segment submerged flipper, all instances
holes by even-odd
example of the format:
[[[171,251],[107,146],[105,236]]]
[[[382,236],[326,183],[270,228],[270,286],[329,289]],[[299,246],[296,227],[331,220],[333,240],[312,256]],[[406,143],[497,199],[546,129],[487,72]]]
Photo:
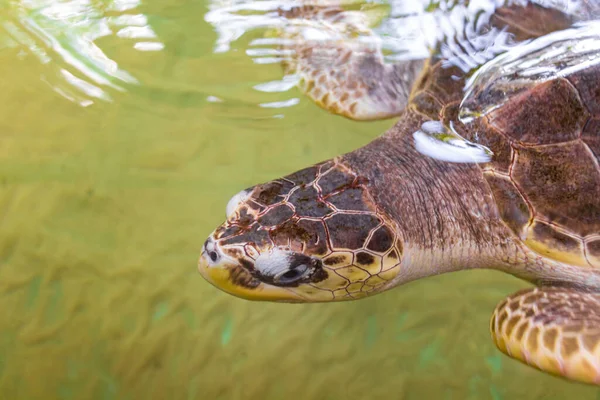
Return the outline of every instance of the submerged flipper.
[[[406,107],[412,84],[424,65],[424,60],[409,60],[386,63],[382,52],[380,40],[368,27],[369,12],[347,11],[336,5],[310,6],[306,5],[279,12],[286,19],[286,23],[281,29],[283,38],[283,52],[288,55],[284,62],[285,73],[298,77],[300,89],[319,106],[333,113],[357,120],[371,120],[389,118],[400,114]]]
[[[382,119],[399,115],[407,106],[413,84],[425,65],[425,61],[431,58],[436,62],[441,60],[445,67],[455,66],[467,75],[516,44],[569,26],[574,22],[592,18],[599,8],[596,3],[585,0],[559,0],[549,8],[535,5],[535,1],[475,2],[442,0],[435,11],[427,10],[421,2],[392,2],[390,16],[376,28],[372,29],[386,13],[378,5],[350,0],[300,0],[296,6],[279,9],[278,35],[281,39],[283,62],[286,74],[296,77],[301,90],[320,106],[333,113],[357,120]]]
[[[278,35],[281,39],[283,62],[286,74],[297,78],[301,90],[320,106],[333,113],[357,120],[371,120],[387,118],[399,115],[409,103],[414,83],[425,67],[427,60],[434,58],[434,64],[444,59],[444,66],[457,66],[465,73],[481,65],[499,53],[505,51],[509,36],[501,29],[487,29],[486,24],[493,14],[493,10],[478,9],[467,2],[457,2],[443,1],[435,11],[427,11],[421,2],[399,2],[392,8],[391,17],[378,27],[376,32],[370,28],[381,14],[374,6],[364,5],[359,12],[345,9],[353,0],[300,0],[300,6],[278,10],[283,22],[278,27]]]
[[[492,337],[497,347],[507,355],[531,366],[551,374],[586,383],[600,385],[600,293],[585,293],[572,288],[543,287],[519,291],[498,305],[492,317],[490,326]]]
[[[305,94],[321,107],[333,113],[357,120],[372,120],[390,118],[398,115],[405,109],[410,92],[410,84],[422,66],[422,61],[413,61],[394,65],[384,64],[380,53],[367,47],[356,51],[342,43],[335,44],[312,45],[308,42],[298,46],[297,50],[303,54],[295,68],[291,67],[299,77],[299,87]]]

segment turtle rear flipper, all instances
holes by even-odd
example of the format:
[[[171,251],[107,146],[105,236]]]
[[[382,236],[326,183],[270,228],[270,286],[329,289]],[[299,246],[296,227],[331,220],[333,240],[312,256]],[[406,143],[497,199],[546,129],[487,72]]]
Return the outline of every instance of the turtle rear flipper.
[[[498,305],[492,317],[490,326],[492,337],[497,347],[507,355],[540,370],[569,379],[592,384],[600,384],[600,293],[586,293],[573,288],[551,287],[538,287],[517,292]]]

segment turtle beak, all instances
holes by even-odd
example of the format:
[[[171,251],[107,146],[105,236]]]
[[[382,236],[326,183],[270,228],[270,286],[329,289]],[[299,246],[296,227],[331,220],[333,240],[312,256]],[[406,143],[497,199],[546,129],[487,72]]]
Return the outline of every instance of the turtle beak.
[[[207,244],[205,244],[199,260],[198,267],[200,274],[210,283],[217,288],[223,291],[240,298],[257,301],[290,302],[306,302],[307,300],[297,294],[292,290],[288,288],[283,288],[263,283],[254,278],[240,265],[234,261],[226,260],[224,256],[220,255],[219,259],[213,262],[214,256],[211,259],[211,251],[219,253],[214,245],[209,252],[206,250]]]

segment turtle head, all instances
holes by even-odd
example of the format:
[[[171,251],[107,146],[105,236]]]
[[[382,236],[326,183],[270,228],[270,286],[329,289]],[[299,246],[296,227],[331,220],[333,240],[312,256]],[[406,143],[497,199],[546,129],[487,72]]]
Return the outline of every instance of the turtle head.
[[[377,210],[368,191],[368,183],[337,161],[329,161],[297,172],[289,176],[250,188],[234,195],[226,207],[227,219],[204,243],[199,263],[200,273],[215,286],[231,294],[248,299],[289,302],[317,302],[356,299],[380,292],[391,286],[398,272],[403,248],[392,223]]]

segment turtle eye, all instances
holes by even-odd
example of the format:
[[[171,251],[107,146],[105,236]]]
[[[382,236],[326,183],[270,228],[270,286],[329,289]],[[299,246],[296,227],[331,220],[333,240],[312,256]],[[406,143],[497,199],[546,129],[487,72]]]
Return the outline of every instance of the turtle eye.
[[[320,261],[305,255],[284,250],[275,250],[271,252],[261,254],[256,260],[254,264],[255,273],[264,277],[267,281],[279,286],[295,286],[311,277],[320,268]]]
[[[203,253],[204,251],[212,263],[215,263],[220,259],[220,255],[217,248],[215,244],[211,238],[210,238],[205,241],[203,248]]]
[[[307,274],[310,268],[305,264],[301,264],[293,268],[281,273],[274,277],[274,282],[281,284],[286,284],[293,283],[299,280],[304,278]]]

